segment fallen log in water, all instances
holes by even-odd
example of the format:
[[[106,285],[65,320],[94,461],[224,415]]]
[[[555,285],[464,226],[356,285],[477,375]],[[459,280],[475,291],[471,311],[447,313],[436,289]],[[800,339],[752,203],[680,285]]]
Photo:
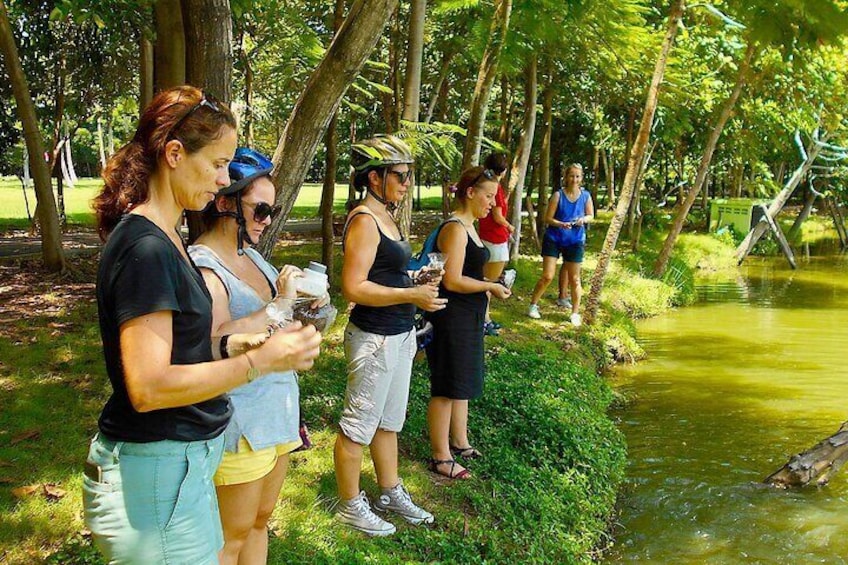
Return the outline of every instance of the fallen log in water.
[[[829,480],[848,459],[848,422],[844,422],[838,431],[809,449],[792,457],[786,465],[766,478],[764,482],[773,486],[784,488],[800,486],[805,486],[814,481],[819,486],[826,484]]]

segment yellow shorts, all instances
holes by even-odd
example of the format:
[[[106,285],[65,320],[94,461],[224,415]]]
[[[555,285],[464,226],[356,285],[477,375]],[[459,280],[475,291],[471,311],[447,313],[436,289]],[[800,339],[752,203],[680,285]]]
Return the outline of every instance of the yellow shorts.
[[[251,482],[262,478],[272,471],[276,464],[279,456],[288,454],[302,445],[301,439],[295,441],[258,450],[253,450],[245,438],[241,437],[239,441],[237,452],[224,452],[223,458],[213,479],[215,486],[224,486]]]

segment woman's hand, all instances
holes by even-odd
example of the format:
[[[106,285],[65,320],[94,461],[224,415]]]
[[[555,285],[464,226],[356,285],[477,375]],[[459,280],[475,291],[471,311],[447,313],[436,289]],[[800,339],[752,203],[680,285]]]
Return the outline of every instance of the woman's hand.
[[[251,358],[257,367],[264,373],[268,372],[294,370],[305,370],[311,368],[320,351],[321,335],[313,325],[303,326],[297,321],[271,335],[261,347],[251,352]]]
[[[231,334],[227,339],[226,346],[228,357],[235,357],[249,350],[254,349],[262,345],[267,340],[269,336],[268,332],[259,332],[257,333],[243,333]]]
[[[438,297],[438,284],[432,284],[430,283],[409,288],[412,295],[410,302],[426,312],[434,312],[445,308],[447,303],[447,299]]]
[[[489,291],[495,296],[500,299],[504,299],[508,298],[512,294],[510,289],[499,283],[491,283]]]
[[[278,296],[285,298],[295,298],[297,293],[296,286],[296,279],[303,276],[302,270],[295,266],[291,265],[284,265],[280,270],[280,272],[275,284]]]

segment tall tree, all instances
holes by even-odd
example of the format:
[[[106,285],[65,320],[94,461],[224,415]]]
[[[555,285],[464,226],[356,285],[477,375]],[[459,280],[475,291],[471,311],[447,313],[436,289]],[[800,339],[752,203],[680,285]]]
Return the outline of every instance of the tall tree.
[[[736,80],[732,91],[721,107],[707,140],[694,183],[690,189],[684,201],[678,206],[672,225],[657,259],[654,265],[653,274],[658,277],[664,273],[676,241],[683,227],[684,222],[697,198],[704,186],[716,146],[725,126],[731,115],[744,86],[747,82],[751,66],[756,50],[755,44],[751,41],[748,45],[742,60],[738,67]]]
[[[468,120],[467,133],[462,163],[463,170],[478,163],[479,161],[489,100],[493,84],[496,76],[499,57],[507,36],[512,8],[512,0],[495,0],[495,8],[489,33],[487,45],[480,63],[475,87],[470,108],[470,116]]]
[[[326,127],[348,88],[359,73],[373,49],[389,17],[396,8],[398,0],[355,0],[320,64],[313,72],[298,99],[282,134],[273,158],[274,166],[273,179],[276,189],[276,201],[282,206],[283,212],[272,223],[263,235],[257,248],[265,257],[269,257],[296,198]]]
[[[512,164],[509,182],[509,188],[513,201],[512,223],[516,228],[510,254],[511,258],[515,259],[519,252],[524,185],[534,139],[536,119],[537,79],[537,56],[533,54],[527,64],[525,71],[525,109],[520,140]],[[535,229],[535,226],[531,225],[531,229]]]
[[[322,222],[322,262],[327,268],[327,273],[332,284],[334,255],[333,250],[334,242],[333,209],[337,168],[337,155],[338,133],[337,129],[338,115],[338,109],[331,119],[325,136],[326,160],[320,207],[320,211]],[[334,34],[338,32],[344,20],[345,0],[336,0],[333,21]]]
[[[181,0],[186,43],[186,78],[188,83],[208,91],[225,104],[229,104],[231,97],[232,69],[233,65],[233,48],[232,19],[229,0]]]
[[[640,165],[648,145],[653,118],[656,111],[659,89],[663,79],[670,51],[677,33],[684,9],[684,0],[674,0],[670,8],[667,27],[659,56],[657,60],[647,96],[639,130],[633,145],[618,203],[606,235],[591,282],[591,287],[586,303],[584,321],[588,324],[593,323],[599,307],[600,295],[615,247],[628,211]]]
[[[406,64],[406,69],[402,120],[409,122],[418,122],[420,110],[420,93],[424,38],[424,29],[426,9],[426,0],[412,0],[410,6],[409,37]],[[420,181],[413,175],[410,192],[402,205],[399,224],[401,233],[409,234],[411,223],[414,185]]]
[[[43,158],[44,150],[36,116],[26,77],[23,71],[8,14],[4,0],[0,0],[0,49],[15,97],[19,117],[23,126],[26,145],[29,156],[29,163],[33,176],[38,204],[38,217],[41,227],[42,256],[45,267],[52,272],[63,272],[66,266],[65,259],[62,248],[58,216],[48,167]]]

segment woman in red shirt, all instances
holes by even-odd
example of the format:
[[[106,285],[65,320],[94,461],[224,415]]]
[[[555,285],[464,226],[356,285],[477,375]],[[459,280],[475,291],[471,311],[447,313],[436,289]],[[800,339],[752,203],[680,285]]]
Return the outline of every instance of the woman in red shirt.
[[[498,188],[495,198],[495,203],[489,215],[479,220],[479,234],[482,242],[489,251],[489,260],[484,266],[484,279],[490,281],[497,281],[501,275],[509,258],[509,250],[508,243],[515,229],[507,219],[508,206],[506,193],[501,183],[508,166],[507,156],[502,153],[493,153],[488,155],[484,162],[484,168],[497,174]],[[492,321],[487,307],[485,318],[484,332],[488,335],[497,335],[497,331],[502,325]]]

